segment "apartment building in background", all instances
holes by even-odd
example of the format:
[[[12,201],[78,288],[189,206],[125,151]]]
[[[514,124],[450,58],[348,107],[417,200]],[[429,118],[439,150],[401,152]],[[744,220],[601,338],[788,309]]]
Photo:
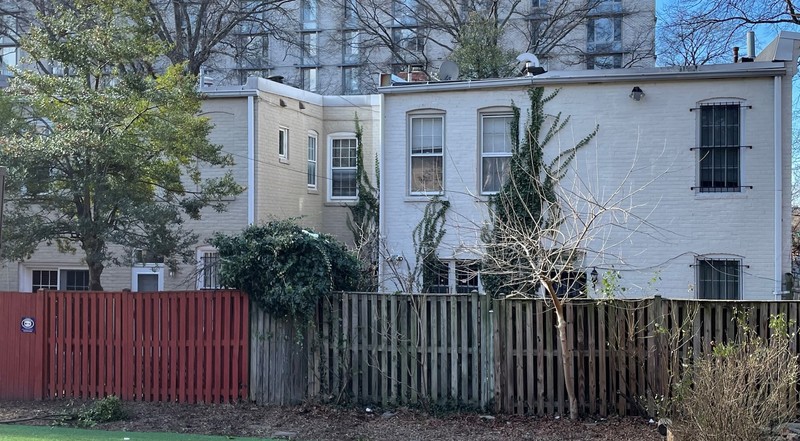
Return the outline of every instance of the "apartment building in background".
[[[243,84],[249,76],[282,77],[285,83],[304,90],[329,95],[373,93],[376,89],[380,73],[399,73],[418,70],[434,76],[455,47],[460,27],[472,11],[495,17],[504,24],[500,46],[517,53],[527,52],[536,55],[547,70],[574,70],[631,67],[650,67],[654,66],[655,0],[501,0],[493,1],[471,0],[291,0],[240,21],[216,47],[202,69],[207,82],[215,84]],[[18,19],[18,13],[7,13],[24,9],[27,2],[20,0],[3,0],[0,5],[0,84],[6,82],[10,67],[19,64],[23,57],[18,48],[18,38],[31,18]],[[186,4],[185,26],[192,28],[195,24],[199,2],[181,1],[174,4]],[[259,2],[243,1],[241,7],[246,8]]]

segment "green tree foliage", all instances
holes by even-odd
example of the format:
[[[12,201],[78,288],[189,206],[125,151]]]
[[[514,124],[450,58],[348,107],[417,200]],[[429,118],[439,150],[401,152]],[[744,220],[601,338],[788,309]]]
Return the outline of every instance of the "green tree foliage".
[[[225,209],[224,199],[242,191],[230,174],[215,170],[215,178],[209,179],[200,171],[232,165],[232,159],[206,139],[211,127],[207,119],[198,116],[201,101],[194,89],[195,78],[184,73],[183,65],[169,66],[162,75],[156,75],[149,66],[165,49],[154,37],[153,29],[145,24],[146,3],[133,0],[76,0],[71,7],[54,4],[54,13],[40,18],[44,25],[31,30],[22,47],[36,60],[46,60],[62,67],[67,74],[58,76],[35,70],[17,71],[7,94],[17,115],[28,124],[22,129],[0,134],[0,163],[9,167],[8,200],[4,249],[6,258],[26,259],[40,243],[56,244],[61,252],[84,251],[92,290],[101,290],[101,274],[107,265],[124,263],[125,258],[110,251],[110,245],[142,249],[173,267],[182,261],[190,262],[196,237],[183,225],[187,218],[198,219],[203,208]]]
[[[557,255],[561,250],[544,250],[542,240],[558,228],[561,221],[557,188],[575,154],[597,134],[597,128],[571,148],[564,150],[547,163],[544,157],[545,146],[566,126],[570,118],[557,114],[552,117],[552,122],[547,123],[544,106],[556,96],[559,90],[545,96],[543,87],[529,89],[530,107],[522,141],[518,132],[520,112],[515,105],[511,132],[513,152],[510,165],[509,177],[499,192],[490,198],[490,209],[493,217],[494,225],[484,233],[484,240],[487,244],[484,275],[482,279],[486,291],[494,295],[510,291],[534,292],[542,281],[536,275],[557,278],[558,274],[550,274],[550,268],[557,266]],[[541,268],[529,268],[530,264]],[[507,235],[516,235],[512,240]],[[569,254],[569,250],[562,251]]]
[[[319,298],[330,291],[347,291],[357,289],[361,268],[358,258],[343,245],[331,236],[306,230],[295,224],[293,220],[276,220],[261,226],[249,226],[240,235],[232,236],[217,234],[211,242],[219,251],[221,262],[219,276],[222,285],[242,289],[266,311],[278,317],[309,318],[313,314]]]
[[[495,17],[482,15],[476,12],[471,12],[459,32],[456,46],[451,55],[452,60],[459,66],[460,77],[466,79],[501,78],[511,76],[517,63],[515,59],[515,52],[508,50],[504,50],[500,45],[500,41],[503,31]]]

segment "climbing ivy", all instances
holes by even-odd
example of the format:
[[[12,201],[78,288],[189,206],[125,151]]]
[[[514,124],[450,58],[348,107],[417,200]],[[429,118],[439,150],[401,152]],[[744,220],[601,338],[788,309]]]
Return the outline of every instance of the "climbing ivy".
[[[545,96],[543,87],[533,87],[528,92],[530,103],[525,129],[521,137],[519,131],[520,109],[513,105],[513,117],[511,125],[512,149],[509,176],[499,192],[490,198],[489,204],[494,224],[483,232],[487,255],[486,266],[491,267],[491,262],[513,262],[513,257],[496,255],[509,252],[502,244],[508,231],[501,231],[495,226],[524,226],[534,232],[544,232],[556,227],[555,223],[561,220],[557,191],[557,186],[568,170],[568,166],[578,151],[592,140],[598,131],[598,127],[570,148],[562,151],[548,163],[544,158],[544,147],[569,123],[570,117],[562,117],[561,113],[552,116],[552,122],[547,124],[544,106],[558,94],[559,89]],[[513,268],[506,268],[501,271],[485,271],[481,277],[486,292],[496,295],[502,290],[528,290],[518,281],[527,279]]]
[[[359,290],[369,292],[376,291],[378,284],[377,273],[379,258],[379,193],[378,188],[380,184],[379,163],[376,155],[375,166],[376,186],[372,184],[366,171],[363,156],[363,129],[356,113],[355,118],[355,131],[357,143],[356,169],[357,203],[348,206],[350,212],[347,219],[347,226],[353,235],[355,249],[363,265],[363,271],[360,283]]]
[[[431,281],[435,279],[435,270],[438,258],[436,252],[446,232],[444,226],[446,213],[450,206],[450,202],[435,195],[425,207],[422,218],[413,231],[413,240],[417,264],[415,268],[415,281],[422,277],[422,292],[430,292]]]
[[[319,298],[330,291],[346,291],[356,289],[361,268],[358,258],[341,243],[331,236],[304,229],[291,220],[274,220],[264,225],[248,227],[239,234],[232,236],[216,233],[211,242],[219,251],[221,263],[219,271],[221,285],[244,290],[265,311],[277,317],[308,319],[313,315]]]

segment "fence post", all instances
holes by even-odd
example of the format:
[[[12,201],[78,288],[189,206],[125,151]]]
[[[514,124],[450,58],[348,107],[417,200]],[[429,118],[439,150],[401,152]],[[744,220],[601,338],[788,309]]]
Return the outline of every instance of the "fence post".
[[[654,327],[655,335],[655,352],[652,354],[654,359],[652,365],[656,370],[650,375],[654,380],[652,394],[666,396],[666,391],[664,390],[663,377],[659,371],[664,369],[667,360],[662,360],[662,353],[664,346],[664,337],[663,333],[665,328],[662,298],[660,295],[655,295],[653,299],[653,315],[656,326]]]
[[[34,356],[32,363],[35,374],[33,388],[33,399],[38,400],[45,398],[45,386],[46,382],[49,377],[49,363],[47,362],[49,333],[50,331],[48,325],[50,318],[46,316],[45,298],[46,294],[45,291],[40,289],[33,294],[35,297],[35,318],[38,322],[39,329],[35,331]]]

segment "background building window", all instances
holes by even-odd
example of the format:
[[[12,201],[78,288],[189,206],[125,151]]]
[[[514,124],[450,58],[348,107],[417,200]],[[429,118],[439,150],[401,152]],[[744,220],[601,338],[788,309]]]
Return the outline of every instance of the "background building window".
[[[439,193],[443,191],[443,117],[438,117],[412,117],[410,121],[411,130],[410,139],[411,170],[410,177],[410,194],[420,194]]]
[[[317,0],[303,0],[302,15],[303,29],[317,29],[318,25],[317,23],[318,17],[318,5]]]
[[[317,83],[318,69],[316,68],[302,68],[301,71],[302,76],[302,80],[301,89],[309,91],[314,92],[318,91],[317,90],[318,81]]]
[[[407,26],[408,25],[415,25],[417,22],[416,16],[418,11],[418,4],[417,0],[393,0],[393,4],[394,20],[401,25]]]
[[[356,64],[360,62],[359,45],[359,31],[345,31],[342,33],[343,55],[343,64]]]
[[[417,54],[421,53],[424,50],[425,40],[424,36],[420,34],[416,28],[396,28],[392,30],[393,41],[397,48]]]
[[[741,261],[737,259],[702,259],[697,261],[697,282],[698,298],[703,299],[721,299],[733,300],[740,299],[741,295]]]
[[[600,52],[618,52],[622,50],[622,18],[617,16],[603,17],[590,18],[588,21],[587,38],[587,49],[589,53]]]
[[[302,61],[301,61],[303,65],[318,65],[318,35],[315,31],[310,33],[304,33],[302,39],[303,37],[302,54]]]
[[[18,47],[7,46],[5,47],[0,47],[0,75],[10,76],[13,74],[10,69],[11,68],[16,66],[18,62]]]
[[[587,69],[605,69],[622,68],[622,54],[611,54],[609,55],[601,55],[591,56],[587,57]]]
[[[443,260],[434,257],[426,259],[424,264],[423,273],[423,291],[426,293],[438,293],[442,294],[455,293],[469,293],[479,290],[479,279],[480,261],[474,260]]]
[[[289,142],[289,132],[288,128],[279,128],[278,143],[278,153],[279,157],[284,159],[288,158]]]
[[[317,138],[316,134],[310,133],[308,139],[307,162],[308,160],[307,169],[307,184],[309,188],[317,188]]]
[[[494,193],[498,192],[507,179],[512,151],[511,126],[513,119],[513,115],[494,115],[481,117],[481,189],[482,193]]]
[[[350,199],[357,196],[356,170],[357,166],[357,140],[354,138],[334,138],[331,142],[331,198],[336,199]]]
[[[89,271],[81,269],[60,269],[58,270],[32,270],[31,275],[31,282],[32,292],[36,292],[40,289],[44,289],[68,291],[85,291],[89,290]]]
[[[360,92],[359,75],[359,67],[342,67],[342,89],[344,94],[357,94]]]
[[[740,191],[740,104],[715,104],[700,106],[699,191],[704,192]]]

